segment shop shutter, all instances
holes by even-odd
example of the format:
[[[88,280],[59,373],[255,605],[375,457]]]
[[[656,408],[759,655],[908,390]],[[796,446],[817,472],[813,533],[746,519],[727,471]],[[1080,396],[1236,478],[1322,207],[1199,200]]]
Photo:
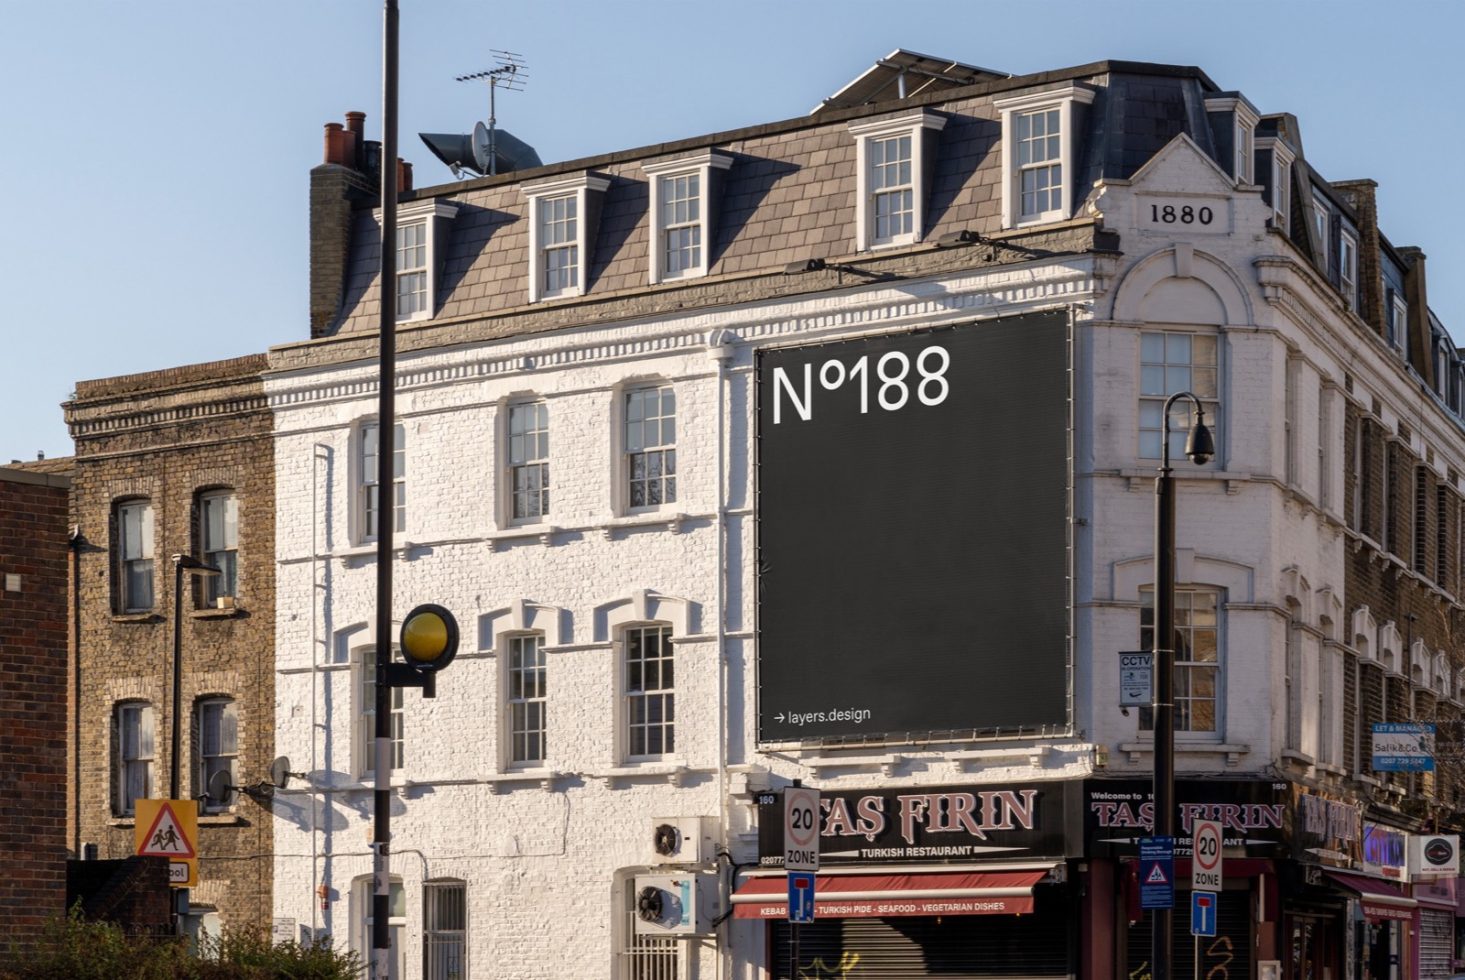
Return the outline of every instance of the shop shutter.
[[[1250,892],[1241,890],[1219,892],[1216,937],[1199,937],[1201,969],[1198,975],[1195,969],[1197,942],[1190,932],[1190,892],[1176,890],[1172,921],[1173,976],[1180,978],[1202,977],[1206,980],[1247,980],[1251,975],[1252,926]],[[1149,976],[1151,956],[1151,912],[1146,912],[1140,920],[1129,927],[1128,939],[1127,976],[1132,977]]]
[[[896,917],[885,919],[827,919],[799,927],[799,977],[859,977],[863,980],[901,980],[929,976],[950,980],[990,980],[998,977],[1065,978],[1071,976],[1069,922],[1075,919],[1063,901],[1045,902],[1040,899],[1033,914],[924,917]],[[786,921],[772,921],[769,978],[780,980],[790,979],[790,928]]]
[[[1450,911],[1421,908],[1420,913],[1419,961],[1419,980],[1446,980],[1453,974],[1453,950],[1454,916]]]

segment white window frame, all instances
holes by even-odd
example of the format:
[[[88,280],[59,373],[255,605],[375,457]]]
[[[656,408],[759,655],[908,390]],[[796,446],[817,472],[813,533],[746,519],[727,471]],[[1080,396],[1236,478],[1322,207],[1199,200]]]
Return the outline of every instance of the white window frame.
[[[920,109],[880,119],[850,123],[848,130],[856,142],[857,187],[856,206],[856,249],[861,252],[913,244],[924,241],[926,205],[929,198],[930,173],[933,167],[932,148],[927,145],[926,133],[939,133],[947,123],[946,117],[924,109]],[[911,149],[910,163],[911,231],[882,240],[876,239],[873,176],[870,148],[875,142],[909,137]]]
[[[352,907],[351,947],[365,964],[369,964],[373,955],[374,887],[372,875],[362,875],[351,882],[350,898]],[[407,923],[405,889],[400,875],[390,875],[389,880],[389,916],[388,920],[389,948],[388,980],[403,980],[407,975],[405,960],[405,931]]]
[[[154,797],[156,783],[156,716],[152,703],[144,701],[125,701],[114,704],[112,714],[112,730],[115,766],[112,776],[113,784],[113,813],[123,817],[135,816],[135,799]],[[129,791],[134,773],[141,779],[141,785],[135,788],[136,797]],[[135,728],[136,737],[129,737],[129,723]]]
[[[713,171],[728,171],[734,160],[733,156],[714,150],[707,150],[695,155],[668,160],[643,163],[642,169],[649,179],[649,210],[651,230],[648,259],[649,281],[651,285],[682,279],[706,276],[710,268],[710,253],[715,232],[715,221],[720,205]],[[663,212],[666,204],[666,190],[668,183],[692,176],[698,180],[697,217],[672,225]],[[695,229],[698,240],[698,261],[678,270],[669,269],[667,260],[670,231],[683,228]]]
[[[676,758],[676,685],[677,663],[672,623],[659,621],[628,624],[619,631],[622,720],[623,758],[630,764]],[[655,633],[660,647],[660,656],[632,658],[633,638],[641,638],[640,649],[644,651],[646,636]],[[655,686],[647,686],[647,665],[655,662]],[[651,720],[651,704],[659,704],[659,720]],[[666,665],[671,666],[672,684],[664,684]],[[654,741],[660,743],[660,751],[649,751]],[[638,745],[637,730],[644,732],[645,738]],[[638,703],[646,706],[644,713],[637,710]]]
[[[1392,335],[1392,346],[1400,353],[1407,357],[1409,324],[1408,319],[1409,308],[1406,300],[1402,299],[1397,291],[1393,294],[1393,303],[1390,312],[1390,331]]]
[[[119,501],[114,508],[116,536],[115,556],[117,583],[117,610],[124,614],[148,612],[156,608],[157,596],[154,513],[151,500],[147,498],[132,498]],[[145,572],[147,596],[137,595],[132,583],[130,573],[135,570],[141,575]],[[129,528],[135,525],[135,532],[129,532]]]
[[[545,633],[536,631],[520,631],[500,635],[503,654],[503,685],[504,709],[503,713],[504,765],[506,769],[539,769],[548,762],[548,664]],[[531,733],[528,720],[522,727],[516,715],[519,707],[524,708],[526,716],[537,711],[539,721],[537,731],[539,750],[538,755],[531,755],[527,750],[520,752],[521,738]],[[525,666],[520,659],[525,650],[525,645],[533,641],[533,661]],[[522,680],[531,679],[534,674],[538,677],[527,690]]]
[[[425,980],[467,980],[471,975],[469,968],[469,919],[467,881],[455,877],[425,880],[422,885],[423,901],[422,923],[424,968],[423,973]],[[441,926],[444,911],[450,916],[456,911],[460,914],[459,926],[455,928]]]
[[[1358,236],[1344,226],[1340,231],[1339,284],[1346,307],[1350,312],[1357,312],[1358,306]]]
[[[238,784],[238,705],[234,698],[223,696],[214,696],[200,699],[195,704],[196,734],[196,796],[204,794],[209,787],[209,780],[214,771],[226,770],[229,774],[229,784]],[[205,802],[201,805],[204,812],[213,813],[227,811],[229,807],[220,803]],[[217,730],[210,731],[216,724]]]
[[[199,533],[199,553],[205,563],[221,569],[220,575],[209,575],[204,578],[205,606],[214,607],[220,597],[236,598],[238,591],[238,529],[239,517],[238,494],[232,489],[216,489],[200,493],[198,503]]]
[[[509,402],[504,413],[504,445],[505,449],[504,478],[504,517],[507,524],[513,526],[542,524],[551,514],[550,491],[550,439],[548,403],[544,399],[524,398]],[[529,483],[537,480],[538,485],[521,490],[518,483],[522,474]],[[526,507],[521,513],[520,502],[528,503],[532,500],[538,505],[537,513]],[[535,427],[516,432],[515,425],[521,422],[532,423]],[[532,413],[535,418],[526,418],[524,413]]]
[[[1275,137],[1266,137],[1255,140],[1257,149],[1269,152],[1271,157],[1271,187],[1272,209],[1277,226],[1285,234],[1290,234],[1290,169],[1296,153],[1282,140]]]
[[[1182,659],[1182,650],[1176,650],[1173,671],[1174,690],[1173,695],[1175,729],[1177,736],[1188,736],[1194,739],[1221,739],[1225,730],[1225,677],[1226,673],[1225,590],[1214,586],[1190,583],[1177,585],[1175,591],[1175,619],[1177,632],[1189,638],[1206,629],[1214,632],[1215,660]],[[1214,601],[1215,623],[1208,627],[1198,627],[1193,622],[1187,623],[1187,614],[1195,609],[1194,596],[1209,595]],[[1192,671],[1213,670],[1212,695],[1208,698],[1187,697],[1187,679]],[[1153,628],[1144,624],[1146,611],[1153,622],[1154,590],[1150,584],[1140,589],[1140,648],[1146,650],[1153,648],[1145,636],[1145,631]],[[1214,729],[1196,729],[1188,726],[1187,718],[1194,717],[1189,708],[1181,705],[1208,700],[1211,705]],[[1145,724],[1150,708],[1141,708],[1138,729],[1147,732],[1154,730]]]
[[[1139,374],[1136,458],[1145,460],[1159,459],[1164,445],[1158,445],[1155,455],[1147,454],[1143,434],[1149,431],[1163,432],[1163,419],[1159,420],[1160,428],[1145,425],[1145,406],[1149,403],[1161,408],[1170,395],[1181,390],[1189,390],[1199,396],[1206,413],[1208,423],[1219,451],[1207,467],[1218,468],[1221,460],[1222,436],[1222,336],[1217,332],[1199,330],[1171,330],[1158,329],[1140,331],[1138,352]],[[1178,399],[1171,408],[1171,461],[1183,458],[1183,444],[1190,427],[1193,408],[1189,399]],[[1215,350],[1215,363],[1208,367],[1200,364],[1200,370],[1211,370],[1215,376],[1214,395],[1195,390],[1206,386],[1196,384],[1195,341],[1197,337],[1212,339]],[[1188,366],[1169,359],[1169,338],[1181,335],[1190,336],[1191,352]],[[1165,339],[1166,351],[1161,361],[1146,361],[1145,338],[1153,334]],[[1189,381],[1181,388],[1168,382],[1169,369],[1187,368]],[[1155,367],[1162,369],[1162,393],[1151,392],[1146,385]]]
[[[1319,246],[1323,272],[1327,273],[1331,255],[1331,210],[1324,196],[1314,188],[1312,195],[1313,232]]]
[[[352,458],[355,480],[356,540],[363,545],[377,541],[377,519],[375,507],[371,504],[372,490],[378,486],[380,441],[378,437],[375,449],[367,453],[368,432],[380,431],[377,419],[368,419],[360,422],[352,432]],[[393,536],[406,534],[406,472],[405,427],[399,422],[394,425],[394,473],[392,497],[395,516]],[[378,506],[381,495],[377,494]]]
[[[439,246],[445,239],[440,222],[453,219],[459,210],[457,205],[434,199],[399,204],[397,214],[398,243],[396,275],[398,280],[396,321],[400,323],[429,319],[436,315],[436,297],[438,289],[438,274],[443,258],[438,252]],[[422,262],[407,266],[403,263],[403,239],[407,228],[421,226],[424,240],[419,247],[422,251]],[[422,284],[420,290],[414,289],[412,294],[421,296],[422,302],[412,310],[405,311],[400,299],[403,281],[406,276],[420,276]],[[382,224],[382,213],[379,208],[373,212],[380,232]]]
[[[618,389],[618,412],[621,453],[619,493],[623,495],[622,512],[629,514],[652,513],[673,508],[678,501],[677,440],[678,418],[677,387],[669,381],[649,380]],[[666,392],[672,396],[671,415],[659,414],[654,418],[664,423],[669,417],[672,427],[672,439],[666,441],[664,426],[655,443],[647,443],[644,438],[646,417],[632,422],[632,398],[650,391],[659,392],[657,412],[664,411]],[[636,457],[645,457],[648,474],[653,456],[660,474],[655,477],[649,475],[637,480]],[[648,491],[642,494],[641,503],[634,503],[633,484],[644,481]],[[646,503],[653,480],[661,498],[655,503]],[[639,443],[631,437],[632,424],[642,425],[642,439]]]
[[[590,193],[604,193],[611,183],[608,178],[586,172],[562,176],[521,186],[521,191],[528,202],[529,260],[528,302],[584,296],[586,275],[592,260],[591,244]],[[546,202],[571,196],[575,203],[575,233],[573,241],[564,244],[575,247],[577,259],[577,276],[574,284],[551,293],[545,289],[546,262],[541,241],[543,209]]]
[[[376,651],[374,646],[364,646],[353,651],[352,670],[355,770],[359,779],[375,781],[375,675]],[[392,774],[400,772],[405,768],[405,705],[403,688],[395,686],[391,689],[392,739]]]
[[[1002,201],[1003,228],[1015,228],[1070,219],[1076,206],[1076,136],[1077,106],[1091,104],[1095,91],[1073,84],[1058,88],[995,100],[992,105],[1001,113],[1003,160]],[[1024,216],[1021,212],[1021,173],[1017,160],[1015,121],[1018,115],[1055,109],[1060,111],[1060,145],[1058,162],[1061,169],[1061,208],[1034,216]]]
[[[1242,96],[1228,96],[1219,98],[1207,99],[1205,103],[1206,111],[1212,113],[1230,113],[1233,117],[1233,178],[1238,185],[1254,184],[1255,129],[1260,120],[1260,113]]]

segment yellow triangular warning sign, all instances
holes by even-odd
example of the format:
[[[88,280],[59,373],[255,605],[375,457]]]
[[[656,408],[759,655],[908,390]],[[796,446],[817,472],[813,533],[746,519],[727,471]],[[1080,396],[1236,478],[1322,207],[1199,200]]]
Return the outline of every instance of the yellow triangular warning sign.
[[[194,859],[197,855],[195,849],[185,833],[181,823],[174,813],[170,802],[164,802],[158,809],[157,814],[142,839],[142,843],[136,852],[142,856],[150,856],[187,859]]]
[[[1152,868],[1144,883],[1147,884],[1164,884],[1168,882],[1166,875],[1162,866],[1156,863]]]

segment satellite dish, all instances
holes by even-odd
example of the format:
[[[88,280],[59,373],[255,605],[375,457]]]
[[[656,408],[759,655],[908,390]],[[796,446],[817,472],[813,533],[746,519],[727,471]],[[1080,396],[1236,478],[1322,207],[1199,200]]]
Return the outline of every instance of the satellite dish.
[[[273,761],[270,767],[271,781],[276,788],[283,789],[287,788],[289,779],[293,775],[298,775],[289,771],[290,761],[287,756],[280,756]]]
[[[474,165],[480,174],[487,174],[491,172],[493,151],[490,141],[490,136],[487,126],[482,122],[476,122],[474,128],[471,139],[471,145]]]
[[[542,162],[535,149],[503,129],[496,129],[492,135],[492,154],[489,149],[490,140],[487,125],[477,123],[472,134],[419,133],[419,137],[435,156],[457,176],[464,171],[484,176],[494,172],[499,174],[541,166]]]
[[[225,770],[218,770],[208,780],[206,794],[208,802],[211,806],[232,806],[237,797],[238,787],[231,784],[229,771]]]

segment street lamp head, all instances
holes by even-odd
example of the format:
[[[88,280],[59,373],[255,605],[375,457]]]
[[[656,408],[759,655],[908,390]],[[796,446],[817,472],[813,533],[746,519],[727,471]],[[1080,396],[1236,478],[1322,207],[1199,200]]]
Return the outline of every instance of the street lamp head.
[[[1210,461],[1216,454],[1214,439],[1210,430],[1205,424],[1203,411],[1198,411],[1197,420],[1189,432],[1184,450],[1187,457],[1191,459],[1196,465],[1203,465]]]
[[[207,577],[220,575],[222,570],[215,566],[210,565],[190,555],[182,554],[175,554],[171,556],[176,568],[189,571],[194,574]]]

